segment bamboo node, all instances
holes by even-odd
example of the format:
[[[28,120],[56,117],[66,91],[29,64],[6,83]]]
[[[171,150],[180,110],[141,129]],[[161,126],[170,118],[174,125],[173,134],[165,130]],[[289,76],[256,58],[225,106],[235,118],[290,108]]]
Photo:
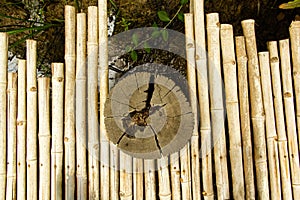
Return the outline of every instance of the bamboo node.
[[[30,90],[32,92],[36,92],[37,90],[37,88],[35,87],[31,87]]]
[[[289,92],[285,92],[284,94],[284,98],[288,98],[292,97],[292,94]]]
[[[271,63],[277,63],[279,60],[279,58],[277,57],[272,57],[270,60]]]

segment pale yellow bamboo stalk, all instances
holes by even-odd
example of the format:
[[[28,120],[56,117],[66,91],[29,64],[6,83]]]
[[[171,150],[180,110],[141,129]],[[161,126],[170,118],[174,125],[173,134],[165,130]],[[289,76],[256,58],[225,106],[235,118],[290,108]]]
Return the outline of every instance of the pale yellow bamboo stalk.
[[[172,200],[181,200],[180,180],[180,169],[179,158],[179,154],[176,152],[170,155],[170,170],[171,182]]]
[[[194,117],[194,127],[191,140],[191,167],[192,187],[192,195],[194,200],[201,200],[201,195],[200,168],[199,143],[198,123],[197,98],[197,89],[195,63],[195,50],[194,35],[194,31],[193,14],[184,14],[185,24],[186,46],[187,68],[187,78],[189,86],[189,90],[191,102],[191,106],[193,111]]]
[[[98,10],[96,6],[89,6],[88,9],[88,40],[87,44],[88,64],[88,149],[89,153],[88,160],[89,187],[89,199],[99,199],[100,195],[100,186],[99,163],[99,147],[98,112],[98,102],[97,79],[98,55],[98,22],[97,18],[98,14]]]
[[[229,185],[227,164],[226,145],[225,135],[224,120],[224,116],[223,99],[222,97],[223,91],[221,74],[220,59],[220,52],[219,29],[219,18],[218,13],[211,13],[207,15],[207,28],[208,58],[209,78],[211,110],[212,127],[214,150],[214,155],[217,187],[218,199],[229,199]]]
[[[271,78],[269,58],[269,52],[258,52],[260,69],[261,78],[261,82],[263,98],[263,102],[265,110],[266,124],[266,136],[267,140],[268,160],[269,175],[270,181],[270,185],[271,199],[276,199],[281,196],[280,172],[279,163],[279,158],[277,141],[277,135],[275,123],[275,117],[274,113],[272,88],[271,83]]]
[[[144,169],[143,164],[143,160],[138,158],[133,158],[133,199],[135,200],[144,199],[144,180],[143,175]]]
[[[144,160],[144,168],[145,174],[144,172],[145,188],[145,200],[156,200],[157,195],[156,193],[156,189],[155,172],[155,165],[154,160]]]
[[[230,155],[231,167],[232,179],[233,195],[234,199],[245,199],[245,194],[244,181],[243,166],[242,147],[240,126],[239,113],[238,93],[236,64],[234,48],[233,28],[232,25],[226,24],[221,25],[220,33],[222,53],[224,78],[225,83],[226,105],[227,114],[229,133]]]
[[[254,143],[254,159],[256,170],[256,176],[257,194],[260,199],[269,199],[269,194],[268,171],[267,160],[265,128],[265,123],[264,110],[262,96],[262,92],[260,80],[260,76],[258,60],[256,44],[255,32],[254,27],[254,20],[251,19],[242,21],[242,25],[243,31],[245,37],[246,47],[248,58],[248,63],[249,83],[250,93],[251,115],[253,129]]]
[[[37,42],[33,40],[26,40],[27,50],[26,54],[27,58],[27,109],[31,112],[27,112],[27,147],[26,151],[27,157],[27,177],[31,177],[27,179],[27,199],[31,199],[34,200],[38,199],[38,183],[37,150],[38,149],[37,142],[37,79],[36,75],[37,47]]]
[[[163,157],[157,160],[158,176],[159,191],[158,192],[159,199],[164,200],[171,200],[171,195],[170,180],[170,176],[168,166],[168,157]]]
[[[121,151],[120,152],[120,189],[119,196],[121,200],[131,200],[133,195],[132,186],[133,186],[132,177],[132,157],[128,155]]]
[[[50,78],[46,77],[38,78],[38,98],[39,120],[39,135],[38,133],[39,141],[39,199],[50,200],[50,193],[51,195],[50,188],[50,136],[51,138],[50,131],[50,101],[49,103],[50,97]]]
[[[119,165],[119,150],[116,145],[115,146],[112,142],[110,145],[110,153],[111,157],[110,162],[110,199],[113,200],[118,200],[119,198],[119,186],[120,182]],[[143,199],[142,197],[141,199]]]
[[[185,147],[180,150],[180,169],[181,191],[182,199],[184,199],[188,200],[192,199],[192,193],[191,189],[192,187],[191,178],[190,159],[190,145],[189,143],[185,145]]]
[[[99,107],[100,125],[100,147],[101,169],[100,187],[101,193],[101,200],[105,200],[109,199],[110,194],[109,192],[109,188],[107,187],[110,183],[109,176],[110,171],[109,170],[109,162],[110,156],[109,143],[105,127],[104,118],[104,114],[105,102],[108,96],[108,90],[109,86],[108,81],[108,48],[107,25],[107,0],[98,0],[99,22],[99,56],[98,79],[98,83],[100,95]],[[119,161],[122,162],[122,159]]]
[[[282,84],[284,101],[284,105],[286,121],[286,126],[288,142],[289,157],[291,174],[292,188],[293,195],[294,199],[300,199],[300,172],[299,155],[297,139],[296,120],[295,116],[294,101],[291,66],[290,60],[290,56],[289,39],[281,40],[279,43],[280,51],[281,66]]]
[[[20,59],[18,61],[18,105],[17,110],[18,108],[17,114],[18,112],[17,121],[17,175],[17,199],[26,199],[26,60]]]
[[[206,51],[205,25],[204,14],[204,0],[197,0],[193,2],[194,11],[195,41],[196,55],[195,55],[197,74],[198,89],[199,109],[200,126],[201,146],[202,170],[203,195],[205,200],[213,200],[214,198],[212,167],[212,157],[211,153],[212,148],[211,141],[212,138],[211,133],[211,127],[209,107],[208,78],[208,73]]]
[[[6,199],[11,200],[12,200],[16,199],[17,195],[17,191],[16,182],[17,181],[16,174],[16,156],[17,158],[16,149],[16,142],[17,132],[16,128],[17,122],[16,118],[17,116],[17,73],[11,72],[8,73],[7,104],[7,171],[6,194]]]
[[[298,140],[300,140],[300,21],[293,21],[290,26],[289,30],[290,34],[291,50],[292,61],[293,65],[293,72],[294,86],[296,102],[296,114],[297,120],[298,136]]]
[[[247,63],[247,59],[245,43],[244,36],[239,36],[235,38],[236,44],[236,53],[238,68],[238,75],[239,97],[240,112],[241,130],[242,140],[243,152],[244,170],[246,195],[245,198],[248,199],[255,199],[254,173],[253,164],[252,144],[251,137],[250,118],[249,105],[248,82]]]
[[[87,177],[87,166],[86,145],[87,139],[86,135],[87,123],[87,117],[86,94],[87,78],[86,61],[87,63],[86,54],[87,50],[86,33],[86,13],[77,13],[77,31],[76,54],[76,142],[76,171],[77,195],[78,199],[87,199],[87,188],[88,184]]]
[[[272,80],[273,95],[275,112],[276,122],[277,135],[277,139],[279,154],[280,170],[282,195],[284,200],[292,199],[292,192],[291,185],[289,160],[288,151],[288,146],[285,127],[284,111],[283,106],[282,97],[281,82],[279,60],[277,45],[277,41],[268,42],[268,47],[269,51],[270,61]]]
[[[51,149],[51,200],[63,200],[63,141],[64,119],[64,114],[63,116],[64,108],[64,63],[52,63],[52,110],[52,139],[51,144],[52,142]]]
[[[65,8],[65,71],[65,105],[64,119],[65,123],[64,128],[64,147],[65,145],[64,165],[65,179],[64,177],[65,185],[65,199],[75,199],[75,165],[76,167],[75,156],[76,151],[75,142],[75,136],[76,138],[75,129],[75,67],[76,57],[75,46],[76,48],[75,42],[76,22],[75,7],[67,5]]]
[[[0,52],[0,159],[0,199],[5,199],[6,189],[6,139],[6,135],[7,127],[6,129],[7,122],[6,124],[7,110],[7,102],[6,104],[7,96],[6,92],[7,88],[7,81],[8,49],[8,38],[7,33],[0,33],[0,47],[1,45]]]

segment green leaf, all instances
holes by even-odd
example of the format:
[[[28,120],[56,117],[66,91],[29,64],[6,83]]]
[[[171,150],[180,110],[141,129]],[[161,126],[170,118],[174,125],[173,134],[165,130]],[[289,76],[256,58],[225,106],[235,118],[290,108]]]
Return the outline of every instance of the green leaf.
[[[187,4],[189,0],[180,0],[180,4],[183,5]]]
[[[158,11],[157,13],[160,20],[164,22],[169,22],[170,20],[170,19],[167,13],[165,12],[167,11]]]
[[[144,48],[147,53],[150,53],[151,51],[149,44],[146,42],[144,44]]]
[[[132,37],[132,41],[135,46],[137,46],[139,42],[138,41],[139,38],[138,38],[137,34],[133,34]]]
[[[184,15],[181,11],[180,14],[179,12],[177,16],[180,21],[184,22]]]
[[[128,52],[132,51],[132,47],[130,46],[126,46],[125,49],[126,53],[130,53]]]
[[[132,50],[134,51],[131,51],[130,55],[132,60],[135,61],[137,61],[138,56],[136,51]]]
[[[287,3],[284,3],[280,5],[279,6],[280,9],[293,9],[299,7],[300,7],[300,0],[293,0],[295,1],[291,1]]]
[[[154,31],[153,31],[151,35],[153,38],[156,38],[160,36],[161,32],[158,30]]]
[[[168,33],[168,31],[166,30],[162,30],[162,36],[164,41],[167,41],[169,36]]]

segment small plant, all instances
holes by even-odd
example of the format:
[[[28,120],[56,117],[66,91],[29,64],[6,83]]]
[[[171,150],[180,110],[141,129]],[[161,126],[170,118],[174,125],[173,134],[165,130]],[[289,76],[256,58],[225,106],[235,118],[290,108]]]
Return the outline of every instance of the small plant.
[[[280,9],[293,9],[299,7],[300,7],[300,0],[296,0],[292,1],[289,2],[285,3],[284,3],[279,6]]]
[[[180,6],[177,11],[173,16],[171,19],[166,11],[162,10],[161,10],[157,12],[158,17],[162,22],[166,22],[167,23],[163,28],[163,30],[154,29],[153,33],[152,31],[151,37],[144,41],[139,41],[137,36],[134,34],[133,33],[132,40],[133,44],[135,45],[134,48],[129,47],[127,48],[127,52],[130,53],[131,58],[133,61],[137,61],[138,57],[137,52],[134,50],[133,49],[138,46],[142,44],[143,44],[144,48],[144,50],[148,53],[152,52],[151,51],[147,42],[148,41],[154,38],[157,38],[161,36],[164,41],[168,41],[169,38],[168,31],[166,30],[175,19],[177,17],[180,21],[184,22],[184,15],[182,11],[181,11],[183,7],[184,6],[190,1],[188,0],[180,0]],[[153,25],[152,25],[154,28],[159,26],[158,25],[155,21]]]

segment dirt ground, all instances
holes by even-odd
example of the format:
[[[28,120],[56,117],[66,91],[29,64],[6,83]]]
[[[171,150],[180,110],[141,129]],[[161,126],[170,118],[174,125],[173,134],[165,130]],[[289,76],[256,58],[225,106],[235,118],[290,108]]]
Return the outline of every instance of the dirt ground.
[[[266,42],[272,40],[277,40],[289,37],[288,28],[292,20],[300,20],[300,9],[286,10],[282,10],[278,8],[279,5],[288,1],[280,0],[256,0],[252,1],[238,0],[205,0],[205,13],[218,12],[220,15],[220,22],[232,24],[234,28],[235,35],[242,35],[241,21],[245,19],[255,19],[256,23],[256,33],[258,48],[259,52],[266,50]],[[49,63],[54,62],[64,62],[64,36],[63,9],[65,4],[75,5],[78,11],[87,12],[87,5],[97,5],[97,0],[79,0],[77,5],[74,0],[65,1],[53,0],[45,0],[39,6],[40,16],[44,15],[44,23],[54,25],[33,35],[34,29],[17,34],[10,35],[10,50],[21,57],[25,57],[25,39],[30,38],[37,39],[39,56],[38,65],[40,69],[49,70]],[[166,22],[162,22],[157,15],[158,11],[163,10],[167,12],[171,18],[178,10],[180,6],[179,0],[139,0],[135,1],[129,0],[108,0],[108,8],[109,12],[117,15],[114,34],[133,28],[151,26],[155,23],[160,27],[166,26]],[[33,22],[28,21],[31,14],[30,6],[26,5],[19,0],[5,0],[0,2],[0,31],[10,30],[34,26]],[[184,32],[184,24],[176,17],[167,28]],[[189,12],[189,3],[182,8],[182,12]],[[158,58],[161,53],[157,52],[152,52],[152,57]],[[184,65],[183,61],[179,59],[179,70]],[[142,52],[138,52],[139,57],[143,59],[146,56],[141,56]]]

